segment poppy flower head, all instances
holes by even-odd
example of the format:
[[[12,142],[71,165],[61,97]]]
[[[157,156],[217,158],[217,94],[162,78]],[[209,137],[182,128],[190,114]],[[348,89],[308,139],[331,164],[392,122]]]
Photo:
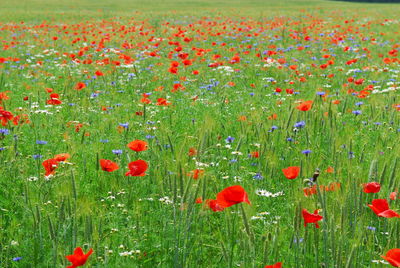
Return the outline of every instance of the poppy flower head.
[[[379,192],[381,187],[379,183],[375,182],[372,182],[364,184],[363,191],[366,193],[377,193]]]
[[[81,90],[85,88],[86,88],[86,84],[82,82],[78,82],[75,87],[76,90]]]
[[[145,172],[147,170],[148,166],[147,162],[143,160],[135,160],[137,161],[130,162],[128,165],[129,170],[130,171],[126,172],[125,176],[144,176],[146,175]]]
[[[215,212],[222,211],[224,210],[224,207],[220,206],[217,201],[217,200],[212,199],[208,199],[206,200],[205,201],[206,205]]]
[[[400,267],[400,250],[399,248],[395,248],[388,251],[385,256],[380,256],[387,261],[394,267]]]
[[[54,159],[59,162],[64,162],[71,157],[70,156],[68,153],[62,153],[64,154],[59,154],[55,155]]]
[[[134,151],[138,152],[142,151],[146,151],[148,149],[148,145],[146,141],[139,140],[135,140],[131,142],[126,146],[129,148]]]
[[[310,101],[305,101],[299,104],[296,108],[297,109],[301,111],[307,111],[311,109],[313,102],[312,100],[308,100]]]
[[[112,172],[119,169],[119,168],[118,164],[110,160],[104,159],[100,159],[100,164],[101,168],[103,171]]]
[[[242,202],[248,203],[250,206],[250,202],[248,199],[248,195],[241,185],[236,185],[235,186],[231,186],[224,189],[220,192],[217,195],[217,199],[216,197],[217,202],[221,207],[226,208]]]
[[[45,169],[45,176],[53,175],[55,173],[55,169],[56,169],[59,163],[57,160],[52,158],[53,159],[48,159],[42,162],[42,164]]]
[[[282,171],[284,175],[287,179],[293,179],[297,178],[297,175],[298,177],[300,171],[300,167],[296,166],[292,166],[285,169],[282,169]]]
[[[315,210],[314,213],[311,213],[309,212],[305,209],[302,210],[302,214],[304,221],[304,226],[306,227],[308,223],[314,223],[317,229],[319,226],[318,221],[320,221],[324,218],[322,216],[318,214],[318,210]]]
[[[193,156],[197,155],[197,150],[195,148],[191,147],[189,150],[188,156],[189,154],[189,156]]]
[[[396,217],[400,217],[400,215],[394,211],[390,209],[388,203],[386,199],[374,199],[372,202],[372,204],[368,204],[368,205],[373,211],[376,215],[380,217],[391,218]]]
[[[272,265],[267,265],[263,268],[281,268],[282,266],[282,262],[278,262]]]
[[[65,257],[72,263],[72,265],[67,267],[68,268],[74,268],[79,266],[83,266],[86,262],[89,257],[93,252],[93,249],[90,249],[85,255],[81,247],[77,247],[76,249],[75,247],[74,253],[73,255],[69,255]]]

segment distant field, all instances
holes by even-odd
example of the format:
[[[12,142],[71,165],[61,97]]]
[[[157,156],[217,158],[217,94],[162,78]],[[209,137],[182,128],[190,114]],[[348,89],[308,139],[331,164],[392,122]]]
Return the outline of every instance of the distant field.
[[[326,12],[334,9],[350,16],[356,12],[362,12],[378,16],[384,14],[388,17],[395,18],[398,14],[399,4],[393,4],[389,3],[381,4],[354,3],[335,1],[330,1],[312,0],[308,1],[298,0],[284,0],[280,1],[262,0],[231,0],[233,1],[221,0],[216,1],[210,0],[191,0],[187,1],[167,0],[149,0],[145,1],[131,0],[117,0],[119,1],[105,0],[98,1],[90,0],[62,0],[58,1],[50,0],[22,0],[18,1],[6,0],[1,0],[0,21],[5,21],[15,19],[22,19],[30,21],[53,20],[57,21],[61,20],[93,18],[107,18],[117,16],[131,16],[137,12],[146,12],[146,15],[154,14],[157,15],[180,16],[203,15],[212,13],[215,14],[256,16],[255,17],[290,15],[295,15],[305,11],[315,14],[323,15]],[[174,12],[171,14],[164,14],[167,12]]]
[[[21,1],[0,0],[0,267],[98,267],[111,268],[153,267],[330,268],[400,267],[400,33],[400,4],[371,4],[330,1],[217,1],[61,0]]]

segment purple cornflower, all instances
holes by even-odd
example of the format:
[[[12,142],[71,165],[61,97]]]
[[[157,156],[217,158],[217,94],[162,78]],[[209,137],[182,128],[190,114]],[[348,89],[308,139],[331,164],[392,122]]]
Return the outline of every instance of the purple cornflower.
[[[232,142],[236,139],[233,137],[229,136],[225,139],[226,143],[234,143]]]
[[[294,125],[295,128],[301,128],[305,127],[306,124],[305,121],[298,121],[300,122],[296,122]]]
[[[264,177],[259,173],[255,173],[257,174],[253,176],[253,179],[262,180]]]
[[[5,128],[4,129],[0,129],[0,134],[7,135],[9,134],[9,130]]]
[[[123,151],[119,149],[117,150],[112,150],[112,154],[113,153],[116,155],[121,155]]]
[[[129,126],[129,123],[119,123],[119,126],[126,128],[130,127]]]

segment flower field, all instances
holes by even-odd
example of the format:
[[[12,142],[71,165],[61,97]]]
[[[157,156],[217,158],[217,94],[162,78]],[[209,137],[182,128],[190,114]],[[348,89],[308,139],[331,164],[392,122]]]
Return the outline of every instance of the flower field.
[[[367,4],[317,0],[303,1],[225,1],[148,1],[106,0],[102,2],[33,0],[20,2],[4,0],[0,11],[0,267],[241,267],[245,268],[266,267],[345,267],[400,267],[400,19],[400,4]]]

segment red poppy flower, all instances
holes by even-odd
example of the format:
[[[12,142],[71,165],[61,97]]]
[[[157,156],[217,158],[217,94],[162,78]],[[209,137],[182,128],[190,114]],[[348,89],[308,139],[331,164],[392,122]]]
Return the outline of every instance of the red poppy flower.
[[[222,208],[226,208],[242,202],[247,202],[250,206],[250,201],[248,200],[248,196],[246,192],[243,188],[243,187],[239,185],[234,185],[236,186],[231,186],[224,189],[220,192],[217,195],[217,199],[216,197],[217,202]]]
[[[263,268],[281,268],[282,266],[282,262],[277,262],[279,263],[276,263],[272,265],[267,265]]]
[[[53,159],[48,159],[43,161],[42,164],[45,169],[45,176],[47,176],[51,175],[55,173],[55,169],[56,169],[59,163],[57,160],[52,158]]]
[[[255,152],[251,152],[251,154],[250,154],[252,158],[259,158],[259,152],[257,151],[253,151]]]
[[[322,220],[323,218],[322,216],[318,214],[318,210],[315,210],[313,214],[308,212],[306,209],[304,209],[302,210],[302,214],[304,221],[304,226],[306,227],[308,223],[314,223],[316,228],[318,228],[320,227],[318,223],[318,221]]]
[[[75,87],[76,90],[81,90],[85,88],[86,88],[86,87],[85,83],[81,82],[78,82]]]
[[[295,108],[301,111],[307,111],[311,109],[313,102],[314,101],[308,100],[310,101],[305,101],[301,103]]]
[[[284,175],[287,179],[294,179],[298,176],[300,171],[300,167],[296,166],[292,166],[285,169],[282,169],[282,171]]]
[[[144,176],[146,175],[145,172],[147,170],[148,166],[147,162],[143,160],[135,160],[137,161],[130,162],[128,165],[129,170],[130,171],[126,172],[125,176]]]
[[[328,173],[333,173],[334,172],[334,168],[330,166],[324,171]]]
[[[142,151],[146,151],[148,149],[148,145],[146,141],[139,140],[135,140],[131,142],[126,146],[129,148],[134,151],[138,152]]]
[[[69,255],[65,257],[72,263],[72,265],[67,267],[68,268],[74,268],[79,266],[83,266],[86,262],[89,256],[93,253],[93,249],[90,249],[85,255],[81,247],[77,247],[76,249],[75,247],[74,253],[73,255]]]
[[[157,101],[156,105],[163,106],[167,106],[171,104],[170,102],[167,102],[167,100],[163,98],[158,98]]]
[[[70,159],[70,155],[68,153],[65,153],[61,154],[57,154],[54,158],[56,161],[61,162],[65,162],[69,157]]]
[[[224,209],[223,207],[218,204],[217,200],[212,199],[208,199],[206,200],[205,201],[205,202],[209,208],[210,208],[215,212],[219,211],[223,211]]]
[[[118,164],[110,160],[104,159],[100,159],[100,164],[101,168],[103,171],[112,172],[119,169],[119,168]]]
[[[397,248],[389,250],[386,254],[386,256],[380,256],[387,261],[394,267],[400,267],[400,249],[398,248]]]
[[[400,215],[394,211],[390,209],[388,203],[386,199],[375,199],[372,201],[372,205],[368,204],[368,205],[373,211],[377,216],[382,217],[388,218],[399,217],[400,219]]]
[[[4,107],[0,107],[0,120],[3,126],[6,126],[8,121],[13,119],[14,117],[12,113],[8,111],[6,111],[2,108]]]
[[[200,169],[196,169],[192,171],[191,170],[190,174],[193,178],[194,179],[198,179],[200,177],[204,174],[204,170]]]
[[[100,71],[99,70],[95,72],[95,75],[98,76],[103,76],[104,74]]]
[[[189,151],[188,155],[191,156],[195,156],[197,154],[197,150],[196,149],[192,147],[192,148],[189,149]]]
[[[372,182],[364,184],[363,192],[364,191],[366,193],[377,193],[379,192],[381,187],[379,183],[375,182]]]

